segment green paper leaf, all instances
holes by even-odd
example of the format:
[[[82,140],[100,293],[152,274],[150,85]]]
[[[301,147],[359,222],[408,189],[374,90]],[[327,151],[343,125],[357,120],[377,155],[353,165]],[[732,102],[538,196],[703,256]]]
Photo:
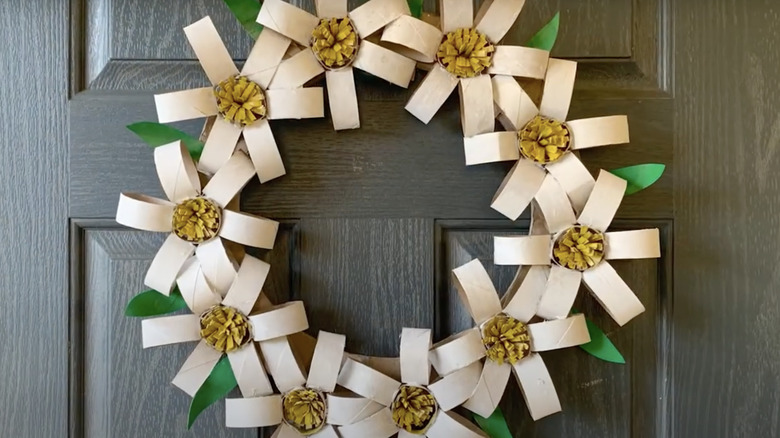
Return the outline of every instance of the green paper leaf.
[[[611,170],[609,172],[627,181],[628,183],[625,194],[630,195],[638,192],[654,184],[663,174],[665,170],[665,165],[656,163],[648,163]]]
[[[195,394],[191,402],[188,418],[188,430],[192,425],[201,412],[209,406],[219,400],[225,397],[231,390],[237,386],[237,383],[229,361],[227,355],[223,355],[212,370],[209,376]]]
[[[156,147],[168,144],[178,140],[182,141],[192,157],[192,158],[198,160],[204,147],[204,143],[197,139],[181,131],[166,125],[154,122],[138,122],[127,126],[128,129],[134,133],[151,147]]]
[[[503,414],[500,408],[496,408],[489,418],[484,418],[474,413],[474,418],[482,430],[487,433],[490,438],[512,438],[512,435],[509,429]]]
[[[603,361],[621,364],[625,364],[625,359],[615,346],[602,330],[597,325],[586,317],[586,323],[591,340],[589,343],[579,346],[589,354]],[[576,309],[572,309],[572,314],[580,313]]]
[[[261,0],[223,0],[239,22],[250,35],[252,38],[256,40],[260,34],[263,28],[263,26],[256,22],[256,20],[259,14],[262,4]]]
[[[422,14],[423,10],[423,0],[407,0],[411,13],[413,17],[420,18]]]
[[[167,296],[155,290],[147,290],[133,297],[128,303],[125,310],[125,316],[134,317],[143,317],[161,315],[167,314],[188,307],[180,293],[179,288],[174,288],[170,295]]]
[[[560,18],[560,14],[558,11],[553,18],[528,41],[527,46],[548,51],[551,51],[554,46],[558,35]]]

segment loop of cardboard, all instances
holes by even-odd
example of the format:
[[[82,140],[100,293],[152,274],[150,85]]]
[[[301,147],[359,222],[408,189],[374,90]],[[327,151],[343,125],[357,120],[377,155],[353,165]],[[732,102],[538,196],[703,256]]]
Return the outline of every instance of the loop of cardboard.
[[[282,401],[282,396],[277,394],[259,397],[231,399],[231,398],[226,399],[225,403],[226,426],[232,428],[254,428],[272,426],[282,423],[283,416]]]
[[[198,88],[154,95],[155,105],[159,123],[169,123],[179,121],[208,117],[216,115],[218,111],[216,99],[213,93],[213,87]]]
[[[543,95],[539,110],[541,115],[561,122],[567,119],[575,82],[577,67],[577,62],[566,60],[550,58],[548,63],[543,91]]]
[[[152,347],[200,340],[200,316],[192,314],[176,315],[144,319],[142,322],[142,342],[143,348],[148,348]]]
[[[347,16],[348,10],[347,0],[315,0],[315,9],[318,17],[322,19],[327,18],[342,18]]]
[[[335,388],[337,381],[339,372],[344,355],[346,337],[343,335],[320,331],[318,337],[312,360],[306,385],[307,387],[328,393],[332,392]]]
[[[576,154],[572,153],[566,153],[558,160],[545,166],[547,171],[552,174],[567,194],[576,213],[580,213],[585,205],[595,184],[595,180]]]
[[[328,101],[334,130],[356,129],[360,127],[360,121],[358,103],[354,78],[354,69],[350,66],[343,69],[337,70],[329,70],[325,72],[326,82],[329,97]]]
[[[516,220],[522,213],[530,203],[537,193],[544,180],[546,173],[543,169],[525,158],[520,158],[504,179],[495,194],[490,207],[512,220]]]
[[[353,424],[359,422],[368,417],[385,408],[384,406],[369,399],[365,398],[349,393],[337,394],[327,393],[328,411],[327,423],[339,426]]]
[[[660,247],[660,238],[658,229],[645,229],[641,230],[636,230],[605,233],[604,246],[604,256],[606,260],[628,259],[658,258],[661,256]]]
[[[456,371],[468,366],[484,357],[486,352],[479,329],[477,328],[471,328],[451,336],[435,344],[429,354],[429,359],[436,372],[441,376],[446,376]]]
[[[498,45],[495,49],[491,64],[487,72],[492,75],[502,75],[526,78],[539,79],[543,79],[546,73],[549,57],[549,52],[542,50],[533,48],[518,46]]]
[[[324,117],[324,102],[323,89],[320,87],[310,87],[306,88],[286,89],[273,89],[265,90],[268,108],[268,120],[317,118]]]
[[[451,410],[465,402],[473,393],[479,383],[482,371],[482,363],[478,360],[469,365],[441,378],[427,387],[434,396],[440,408],[445,411]]]
[[[362,41],[354,61],[353,66],[364,71],[403,88],[407,88],[414,74],[416,66],[415,61],[381,46],[370,41]]]
[[[277,68],[291,44],[291,40],[269,28],[265,28],[258,37],[252,48],[242,69],[241,74],[261,86],[263,89],[267,89],[272,80],[275,75]]]
[[[352,359],[347,359],[344,363],[340,372],[337,383],[347,389],[355,393],[372,400],[385,406],[391,406],[395,392],[399,389],[401,383],[371,368]]]
[[[454,412],[440,411],[434,423],[426,433],[427,438],[487,438],[488,436],[475,425],[465,418]]]
[[[436,54],[442,41],[443,35],[441,31],[436,27],[421,20],[407,15],[402,15],[384,28],[381,38],[382,43],[387,44],[395,51],[407,57],[419,62],[430,63],[435,61]]]
[[[236,271],[237,267],[222,240],[223,239],[217,238],[197,246],[195,252],[201,270],[208,284],[220,297],[224,297],[236,277]]]
[[[304,47],[308,47],[311,37],[312,32],[319,23],[319,19],[315,16],[297,7],[290,4],[283,0],[264,0],[256,21],[265,27],[273,30],[291,39]]]
[[[487,39],[496,44],[501,41],[516,21],[524,5],[525,0],[493,0],[483,2],[474,20],[476,29],[486,35]]]
[[[481,376],[476,388],[471,396],[463,405],[467,409],[483,417],[487,418],[494,412],[502,398],[506,387],[508,383],[512,368],[508,363],[500,365],[491,360],[486,360],[484,363]]]
[[[581,225],[585,225],[600,231],[606,231],[613,219],[623,199],[627,184],[626,181],[608,172],[601,170],[588,200],[579,216],[578,221]]]
[[[179,238],[171,233],[162,245],[151,262],[144,279],[144,284],[149,287],[165,295],[169,295],[180,270],[189,257],[195,252],[195,246]]]
[[[486,74],[471,78],[462,78],[459,83],[460,109],[461,121],[464,137],[469,137],[494,131],[495,123],[495,117],[492,86],[492,82],[489,75]]]
[[[481,134],[471,137],[464,137],[464,149],[466,165],[473,165],[494,162],[517,160],[519,159],[519,151],[517,141],[517,134],[514,132],[496,132],[492,133]]]
[[[116,220],[119,224],[141,230],[159,232],[171,232],[172,228],[172,219],[175,206],[168,201],[136,193],[121,193],[119,199],[116,216]]]
[[[273,248],[274,243],[278,229],[279,223],[268,219],[230,210],[223,210],[223,222],[219,236],[241,244],[259,248],[269,249]]]
[[[582,273],[578,271],[566,268],[553,264],[550,270],[549,274],[537,311],[537,315],[545,319],[557,319],[564,318],[568,315],[575,300],[581,283]]]
[[[607,261],[603,261],[596,266],[583,272],[583,281],[593,295],[615,321],[618,325],[622,326],[638,315],[644,312],[645,308],[630,288]]]
[[[206,197],[216,202],[219,206],[225,207],[245,186],[254,175],[255,171],[253,164],[247,155],[242,152],[236,152],[230,158],[214,175],[204,188],[203,193]]]
[[[267,120],[262,120],[256,122],[251,125],[244,128],[243,135],[249,155],[252,161],[261,184],[286,174],[286,170],[272,131]]]
[[[414,92],[404,108],[421,121],[426,124],[430,121],[447,99],[458,84],[459,79],[445,70],[440,64],[434,64],[431,70],[426,76],[422,82]]]
[[[196,346],[181,367],[172,381],[172,384],[181,389],[192,398],[208,377],[214,367],[223,354],[210,346],[202,339]]]
[[[345,354],[345,358],[350,358],[394,379],[400,381],[401,377],[399,357],[384,357],[359,355],[347,352]]]
[[[518,288],[510,292],[507,298],[507,303],[503,311],[508,315],[524,323],[530,321],[536,313],[540,301],[546,286],[549,268],[544,266],[530,266]]]
[[[320,431],[313,435],[314,438],[341,438],[332,425],[325,424]],[[280,436],[276,438],[300,438],[300,433],[285,424],[286,430],[290,430],[290,435]]]
[[[565,348],[585,344],[591,340],[583,314],[576,314],[564,319],[560,319],[530,324],[527,326],[529,334],[531,338],[531,351],[539,352]]]
[[[184,31],[190,44],[212,85],[216,85],[227,78],[238,74],[239,72],[212,21],[210,17],[206,17],[184,28]]]
[[[456,30],[460,28],[472,28],[474,20],[473,2],[458,0],[439,0],[440,26],[443,33],[448,33]]]
[[[228,306],[234,308],[247,315],[251,312],[254,305],[257,301],[270,270],[270,265],[263,261],[247,254],[244,258],[233,281],[222,302],[223,306]]]
[[[218,304],[222,301],[222,297],[212,289],[202,271],[201,266],[197,258],[191,257],[187,262],[181,273],[176,280],[181,295],[187,304],[192,313],[198,315]]]
[[[249,317],[253,327],[254,341],[262,341],[285,336],[308,329],[308,322],[302,301],[293,301],[271,307],[270,309]]]
[[[287,337],[278,337],[273,339],[257,342],[265,360],[267,368],[280,392],[285,393],[297,388],[304,387],[306,380],[306,375],[294,353],[291,345]]]
[[[511,131],[516,136],[516,131],[521,129],[538,114],[539,110],[533,101],[514,78],[509,76],[500,75],[492,77],[493,100],[499,111],[498,120],[507,131]]]
[[[381,29],[402,15],[410,15],[411,13],[406,0],[370,0],[348,13],[349,17],[352,21],[361,39],[364,39]]]
[[[163,190],[168,198],[171,202],[178,203],[186,199],[195,197],[200,194],[200,182],[195,164],[181,141],[174,141],[176,142],[154,148],[154,158],[157,174]]]
[[[273,394],[273,388],[254,344],[251,342],[236,350],[227,353],[233,373],[244,398],[257,397]]]
[[[572,141],[571,146],[573,150],[577,150],[608,145],[626,144],[630,142],[628,119],[626,115],[616,115],[576,120],[567,122],[567,124],[572,136]]]
[[[198,163],[198,170],[212,175],[217,173],[230,159],[233,155],[240,137],[243,130],[242,126],[230,122],[226,120],[221,116],[218,115],[213,125],[206,138],[204,148]]]
[[[561,411],[560,403],[551,377],[544,362],[539,354],[534,353],[516,363],[512,368],[521,388],[522,393],[531,416],[534,421]]]
[[[535,199],[546,220],[548,230],[553,234],[555,234],[575,224],[576,220],[575,214],[567,194],[553,175],[547,174],[535,197]]]
[[[546,266],[551,264],[550,256],[552,245],[552,241],[549,235],[537,235],[533,236],[511,236],[507,237],[499,236],[494,236],[494,264],[499,265],[541,265]]]
[[[430,367],[428,358],[428,354],[431,347],[432,337],[430,329],[403,328],[400,343],[400,357],[401,377],[402,383],[420,386],[428,384],[430,377]]]
[[[392,419],[392,414],[390,409],[384,408],[369,417],[356,423],[339,427],[338,430],[342,438],[364,438],[368,437],[375,438],[389,438],[400,431]]]
[[[325,70],[315,56],[311,50],[303,50],[293,56],[282,61],[279,65],[276,73],[268,87],[270,89],[285,89],[302,87],[311,80],[325,72]]]
[[[502,311],[502,309],[498,293],[488,273],[478,258],[473,260],[463,265],[452,270],[453,280],[453,284],[456,288],[462,302],[477,325],[481,324]]]

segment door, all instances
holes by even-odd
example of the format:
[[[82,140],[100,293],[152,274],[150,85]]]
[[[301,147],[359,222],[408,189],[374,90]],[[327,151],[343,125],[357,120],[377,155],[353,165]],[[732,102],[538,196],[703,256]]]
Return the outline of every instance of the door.
[[[555,56],[581,61],[571,117],[628,114],[632,144],[585,151],[582,158],[592,172],[646,162],[667,163],[667,173],[656,185],[623,201],[614,229],[660,228],[663,258],[614,264],[645,305],[645,313],[620,330],[585,292],[575,305],[601,326],[627,359],[627,365],[606,364],[574,348],[544,354],[565,411],[533,423],[513,382],[501,403],[516,437],[740,437],[778,435],[778,359],[775,330],[779,322],[774,244],[777,130],[778,93],[772,79],[780,64],[777,56],[776,7],[770,0],[713,0],[706,2],[658,0],[529,0],[506,42],[522,44],[558,9],[563,19]],[[160,195],[151,152],[123,127],[132,122],[155,119],[152,93],[207,85],[181,28],[209,14],[236,60],[246,55],[252,43],[220,0],[76,0],[56,2],[35,1],[0,6],[0,36],[9,43],[4,49],[0,138],[9,160],[0,170],[5,187],[6,219],[0,233],[11,245],[1,255],[5,296],[2,427],[18,436],[259,436],[259,430],[225,430],[223,402],[203,413],[190,433],[185,429],[189,397],[169,384],[188,352],[187,346],[142,350],[139,321],[123,317],[124,304],[141,289],[144,273],[163,237],[120,227],[113,220],[120,190]],[[489,208],[490,198],[510,166],[499,164],[465,168],[456,97],[451,98],[427,127],[403,110],[410,93],[364,75],[356,76],[362,129],[335,133],[328,119],[274,123],[274,132],[289,173],[268,184],[251,183],[242,194],[242,209],[283,222],[274,251],[256,254],[273,264],[266,291],[274,300],[304,299],[313,334],[320,329],[347,334],[349,352],[396,356],[401,327],[431,327],[438,340],[469,324],[450,281],[450,270],[478,256],[502,291],[511,283],[513,268],[492,266],[492,235],[528,233],[529,214],[512,223]],[[195,122],[176,125],[195,135],[203,127]],[[436,11],[436,1],[426,0],[425,11]],[[532,94],[540,84],[523,84]],[[292,1],[310,10],[312,2]]]

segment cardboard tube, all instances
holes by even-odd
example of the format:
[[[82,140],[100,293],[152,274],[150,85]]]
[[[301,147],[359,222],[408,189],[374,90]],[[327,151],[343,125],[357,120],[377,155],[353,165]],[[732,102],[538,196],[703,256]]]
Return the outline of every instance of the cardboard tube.
[[[492,75],[501,75],[537,79],[544,79],[547,68],[549,57],[549,52],[543,50],[526,47],[516,46],[498,45],[495,50],[488,73]]]
[[[454,412],[440,411],[431,428],[426,432],[426,436],[430,438],[487,438],[487,435],[473,424],[461,416]]]
[[[516,131],[520,130],[531,120],[537,115],[539,111],[533,101],[513,77],[500,75],[492,77],[492,85],[494,102],[500,111],[498,118],[504,128],[516,136]]]
[[[495,194],[490,207],[512,220],[516,220],[522,213],[530,203],[543,183],[546,173],[543,169],[526,159],[520,158],[504,179]]]
[[[543,92],[543,97],[539,109],[541,115],[559,121],[564,121],[567,119],[575,82],[577,67],[577,63],[574,61],[550,58],[548,64]]]
[[[644,312],[645,308],[630,288],[607,261],[604,260],[596,266],[583,272],[583,282],[618,325],[622,326],[638,315]]]
[[[564,318],[568,315],[575,300],[581,283],[582,273],[578,271],[565,268],[554,264],[551,268],[537,311],[537,315],[545,319],[557,319]]]
[[[348,10],[347,0],[315,0],[315,7],[317,15],[320,19],[329,18],[342,18],[347,16]]]
[[[514,132],[496,132],[492,133],[481,134],[471,137],[464,137],[464,149],[466,165],[473,165],[494,162],[515,160],[519,160],[519,150],[517,140],[517,134]]]
[[[435,398],[441,410],[448,411],[460,405],[470,398],[479,383],[482,371],[482,364],[479,360],[467,366],[448,375],[429,385],[428,388]]]
[[[530,414],[534,421],[561,411],[560,403],[553,383],[546,366],[543,361],[540,354],[532,354],[516,363],[512,368],[515,375],[519,383]]]
[[[320,87],[311,87],[307,88],[285,89],[272,89],[266,90],[266,95],[268,106],[268,120],[316,118],[324,117],[324,104],[323,89]]]
[[[548,174],[545,178],[535,197],[539,207],[545,218],[548,229],[553,235],[575,224],[576,218],[570,201],[567,194],[553,175]]]
[[[659,258],[661,256],[659,230],[657,229],[645,229],[637,230],[605,233],[605,240],[604,244],[605,252],[604,256],[606,260],[625,259]]]
[[[191,257],[185,265],[176,281],[181,294],[192,313],[198,315],[212,307],[219,304],[222,300],[221,296],[212,290],[202,272],[200,263],[197,258]]]
[[[474,20],[473,2],[458,0],[439,0],[440,23],[440,27],[443,33],[448,33],[456,30],[460,28],[472,28]]]
[[[242,126],[227,121],[222,116],[218,116],[206,140],[198,165],[198,169],[205,173],[212,175],[216,174],[229,160],[233,155],[242,132]]]
[[[311,80],[323,73],[325,70],[319,62],[311,50],[304,50],[291,57],[281,62],[275,75],[268,88],[271,89],[286,89],[302,87]]]
[[[204,188],[203,193],[206,197],[214,201],[221,206],[226,206],[245,186],[254,175],[255,171],[254,167],[250,159],[242,152],[236,152],[232,156],[214,175]]]
[[[233,399],[229,398],[225,400],[226,426],[232,428],[254,428],[272,426],[280,424],[283,418],[282,397],[278,394],[259,397]]]
[[[306,385],[307,387],[328,393],[332,392],[335,388],[344,353],[346,337],[343,335],[320,331],[318,337]]]
[[[429,354],[429,359],[434,368],[440,376],[446,376],[456,371],[468,366],[484,357],[486,351],[482,342],[482,338],[478,328],[471,328],[451,336],[435,344]]]
[[[119,199],[116,216],[116,220],[119,224],[141,230],[159,232],[171,232],[172,228],[172,217],[175,206],[168,201],[136,193],[121,193]]]
[[[268,276],[270,269],[270,265],[263,261],[247,254],[244,258],[233,281],[222,302],[223,305],[237,309],[245,315],[250,313],[261,292],[261,290]]]
[[[352,21],[361,39],[365,39],[370,35],[381,29],[402,15],[410,15],[411,13],[408,5],[405,0],[370,0],[348,13],[349,17]]]
[[[512,292],[503,311],[508,315],[524,323],[530,321],[536,313],[540,301],[546,286],[549,268],[542,266],[531,266],[528,270],[518,289]]]
[[[329,70],[325,72],[328,95],[328,99],[334,130],[356,129],[360,127],[360,118],[354,78],[353,68],[351,66],[338,70]]]
[[[349,393],[339,394],[327,393],[328,409],[328,414],[327,423],[339,426],[353,424],[359,422],[385,408],[384,406],[371,400]]]
[[[286,170],[272,131],[267,120],[260,120],[245,128],[243,132],[250,158],[254,165],[255,169],[261,184],[286,174]]]
[[[308,46],[311,38],[311,33],[319,23],[319,19],[315,16],[290,4],[283,0],[266,0],[263,3],[256,20],[266,28],[269,28],[289,38],[303,46]]]
[[[371,416],[359,422],[349,425],[339,427],[338,431],[342,438],[364,438],[368,437],[375,438],[389,438],[399,431],[392,418],[392,414],[390,409],[384,408]]]
[[[492,87],[492,83],[489,75],[482,75],[472,78],[462,78],[459,83],[460,104],[461,122],[464,136],[468,137],[493,131],[495,126],[495,118]]]
[[[172,92],[154,95],[155,104],[159,123],[169,123],[173,122],[213,116],[218,113],[218,109],[212,86],[201,88]]]
[[[577,120],[566,122],[572,134],[572,142],[571,146],[573,150],[579,150],[594,147],[629,143],[629,129],[627,116],[623,115],[618,115]]]
[[[475,259],[457,268],[453,269],[453,283],[457,290],[460,298],[462,302],[477,325],[481,324],[501,312],[502,309],[498,294],[490,277],[479,259]]]
[[[551,236],[545,235],[536,235],[534,236],[512,236],[506,237],[498,236],[494,236],[494,264],[499,265],[542,265],[546,266],[551,264],[550,253],[551,255],[552,241]]]
[[[577,214],[581,213],[595,185],[595,181],[588,170],[574,153],[566,153],[558,160],[545,166],[547,171],[552,174],[567,194],[572,206]]]
[[[346,352],[345,355],[345,361],[347,358],[352,359],[394,379],[399,381],[401,380],[400,361],[398,357],[383,357],[358,355]]]
[[[280,392],[285,393],[297,388],[305,386],[306,376],[304,371],[297,360],[287,337],[278,337],[273,339],[261,341],[258,343],[265,361],[267,368]]]
[[[444,36],[438,28],[419,19],[406,15],[402,15],[385,27],[382,33],[381,40],[382,43],[391,47],[395,52],[419,62],[431,63],[435,61],[436,54]]]
[[[273,78],[282,59],[290,46],[291,41],[286,37],[276,32],[269,28],[265,28],[258,37],[249,54],[241,72],[241,74],[260,85],[263,89],[267,89]]]
[[[416,64],[413,60],[366,40],[361,43],[353,64],[354,67],[367,72],[371,74],[403,88],[407,88],[414,74]]]
[[[220,360],[222,353],[209,346],[205,341],[201,340],[196,346],[183,364],[172,381],[172,384],[181,389],[191,397],[193,397],[206,379],[207,379],[215,365]]]
[[[535,352],[547,351],[581,345],[587,343],[591,340],[583,314],[577,314],[567,318],[530,324],[527,326],[531,339],[531,350]]]
[[[395,392],[399,389],[401,383],[375,370],[352,359],[347,359],[344,363],[338,378],[338,384],[351,391],[385,406],[391,406]]]
[[[254,344],[251,342],[236,350],[227,353],[231,366],[242,395],[245,398],[257,397],[269,395],[273,393],[273,388],[267,375]]]
[[[482,4],[476,15],[475,22],[475,26],[477,30],[485,34],[490,41],[497,43],[503,39],[503,38],[517,19],[524,5],[525,0],[486,0]]]
[[[149,318],[142,321],[142,338],[143,348],[148,348],[152,347],[200,340],[200,324],[198,315],[188,314],[161,317]]]
[[[200,182],[195,164],[180,140],[174,142],[154,149],[154,158],[157,174],[164,192],[170,201],[177,203],[181,202],[186,199],[196,197],[200,191]]]
[[[603,232],[609,227],[622,201],[625,191],[627,185],[626,181],[608,172],[601,170],[592,192],[578,219],[579,223]]]
[[[484,363],[481,376],[476,388],[470,398],[462,405],[467,409],[483,417],[488,418],[495,410],[502,398],[511,373],[512,367],[507,363],[500,365],[490,360],[486,360]]]
[[[289,335],[298,332],[308,329],[308,322],[302,301],[292,301],[273,307],[256,315],[248,316],[253,326],[254,341],[263,341]]]
[[[431,331],[427,329],[403,328],[400,343],[400,355],[401,379],[403,383],[420,386],[428,385],[430,377],[430,367],[428,359],[428,354],[431,347]]]
[[[423,81],[414,92],[407,104],[404,108],[421,121],[426,124],[430,121],[447,99],[459,82],[458,78],[448,72],[438,64],[435,64]]]
[[[229,77],[237,75],[239,72],[234,63],[231,56],[224,44],[211,19],[208,16],[184,28],[184,31],[193,49],[212,85],[216,85]]]
[[[223,210],[223,223],[220,232],[220,236],[227,239],[241,244],[259,248],[272,249],[278,229],[279,223],[265,218],[250,215],[230,210]]]
[[[187,260],[194,252],[195,246],[177,237],[171,233],[167,238],[156,254],[146,274],[144,281],[145,285],[165,295],[169,295],[179,271]]]
[[[197,246],[195,252],[199,264],[199,268],[202,272],[208,284],[220,297],[224,297],[236,277],[236,273],[237,265],[233,262],[232,257],[228,252],[222,239],[216,238]]]

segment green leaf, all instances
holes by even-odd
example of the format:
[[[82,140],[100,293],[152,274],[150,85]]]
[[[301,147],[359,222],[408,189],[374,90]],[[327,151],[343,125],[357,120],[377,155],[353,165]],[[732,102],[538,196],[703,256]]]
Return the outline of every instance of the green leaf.
[[[615,346],[602,330],[594,323],[590,320],[586,318],[586,323],[591,340],[589,343],[579,346],[589,354],[604,361],[621,364],[625,364],[625,359]],[[580,313],[576,309],[572,309],[572,314]]]
[[[628,183],[625,194],[630,195],[638,192],[654,184],[663,174],[665,170],[665,165],[656,163],[648,163],[611,170],[611,173],[627,181]]]
[[[181,131],[166,125],[154,122],[138,122],[127,126],[128,129],[134,133],[150,146],[155,147],[165,145],[180,140],[183,142],[193,159],[199,159],[205,144],[197,139]]]
[[[423,8],[423,0],[407,0],[411,13],[413,17],[419,18],[422,16]]]
[[[237,383],[229,361],[227,355],[223,355],[212,370],[209,376],[195,394],[191,402],[188,418],[188,430],[191,426],[202,411],[215,402],[225,397],[231,390],[237,386]]]
[[[484,418],[474,413],[474,418],[482,430],[487,433],[490,438],[512,438],[512,435],[509,429],[503,414],[500,408],[496,408],[489,418]]]
[[[558,35],[560,18],[560,14],[558,11],[553,18],[528,41],[527,46],[544,50],[551,51],[554,46]]]
[[[180,293],[179,288],[175,288],[168,297],[167,296],[155,290],[147,290],[133,297],[127,305],[125,311],[125,315],[131,317],[143,317],[161,315],[167,314],[188,307]]]
[[[256,20],[259,14],[262,4],[261,0],[223,0],[239,22],[250,35],[252,38],[256,40],[260,34],[263,28],[263,26],[256,22]]]

